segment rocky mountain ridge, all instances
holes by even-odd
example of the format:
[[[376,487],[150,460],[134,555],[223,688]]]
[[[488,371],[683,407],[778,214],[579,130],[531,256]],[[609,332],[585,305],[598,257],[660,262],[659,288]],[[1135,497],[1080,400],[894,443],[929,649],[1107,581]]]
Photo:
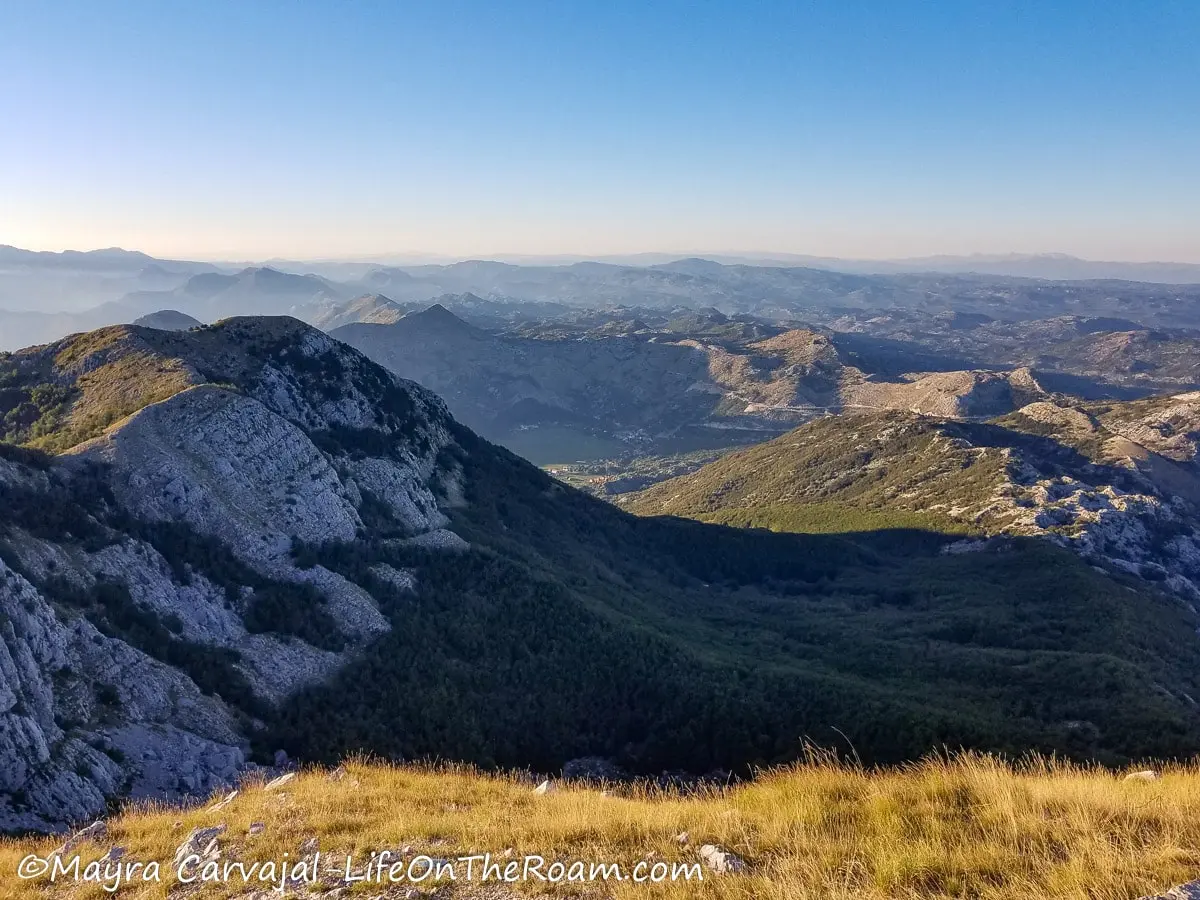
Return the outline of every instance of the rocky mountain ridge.
[[[116,793],[160,797],[207,790],[236,776],[248,754],[246,717],[343,666],[349,652],[391,627],[369,593],[320,565],[301,571],[289,557],[293,540],[353,539],[367,514],[390,517],[397,534],[453,542],[438,507],[438,453],[450,440],[444,406],[417,386],[393,380],[328,338],[292,320],[232,320],[181,338],[151,329],[125,327],[17,355],[18,371],[51,364],[53,377],[77,390],[76,407],[106,379],[128,380],[129,370],[105,371],[130,358],[171,370],[173,391],[162,400],[133,389],[147,404],[99,434],[75,444],[53,466],[35,454],[7,452],[0,464],[0,487],[9,508],[0,570],[5,618],[0,664],[6,674],[2,789],[17,798],[0,814],[0,828],[34,828],[87,815]],[[364,433],[375,436],[375,455],[350,452],[336,442]],[[325,435],[325,451],[312,443]]]
[[[736,452],[692,473],[616,499],[622,506],[643,514],[691,515],[714,521],[783,528],[791,521],[809,523],[796,511],[847,508],[885,517],[905,512],[923,517],[928,526],[981,535],[1023,535],[1047,538],[1072,549],[1090,561],[1162,584],[1189,603],[1200,603],[1200,468],[1197,464],[1197,442],[1200,437],[1200,392],[1129,403],[1059,405],[1040,399],[991,422],[971,423],[897,412],[822,419],[758,447]],[[967,542],[962,549],[986,546]]]

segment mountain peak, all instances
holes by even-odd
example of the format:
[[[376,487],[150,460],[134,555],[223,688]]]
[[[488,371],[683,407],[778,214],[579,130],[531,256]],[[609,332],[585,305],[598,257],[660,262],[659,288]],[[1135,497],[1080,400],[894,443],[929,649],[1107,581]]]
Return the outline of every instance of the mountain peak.
[[[408,327],[418,327],[424,330],[441,333],[469,333],[475,331],[473,327],[448,309],[440,303],[435,303],[422,311],[410,313],[397,322]]]
[[[167,331],[183,331],[195,327],[201,326],[203,323],[189,315],[172,309],[164,309],[143,316],[133,321],[132,325]]]

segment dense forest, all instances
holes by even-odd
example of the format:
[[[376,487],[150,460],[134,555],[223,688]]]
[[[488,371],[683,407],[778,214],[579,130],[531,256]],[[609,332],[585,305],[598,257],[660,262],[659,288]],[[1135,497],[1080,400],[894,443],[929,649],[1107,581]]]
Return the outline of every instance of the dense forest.
[[[636,519],[564,486],[464,430],[457,437],[469,494],[453,525],[473,546],[449,556],[380,540],[294,548],[300,565],[326,564],[374,593],[395,628],[333,682],[301,693],[274,719],[261,744],[324,760],[364,747],[390,756],[463,758],[484,764],[554,767],[575,755],[609,754],[634,770],[736,768],[794,758],[807,740],[876,761],[908,760],[940,747],[986,748],[1016,754],[1033,749],[1104,760],[1185,754],[1200,746],[1192,717],[1155,685],[1189,677],[1200,658],[1186,635],[1185,612],[1167,600],[1146,595],[1131,604],[1129,588],[1095,573],[1068,553],[1038,541],[999,541],[987,552],[945,556],[946,535],[911,528],[836,536],[798,536],[726,528],[676,519]],[[380,564],[417,571],[417,595],[392,589],[371,571]]]

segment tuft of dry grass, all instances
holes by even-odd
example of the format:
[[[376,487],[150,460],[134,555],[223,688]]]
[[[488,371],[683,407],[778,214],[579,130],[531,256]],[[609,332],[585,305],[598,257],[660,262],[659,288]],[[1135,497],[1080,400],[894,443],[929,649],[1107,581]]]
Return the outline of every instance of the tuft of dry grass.
[[[366,859],[383,849],[448,858],[483,852],[621,864],[628,871],[639,859],[696,862],[699,844],[715,843],[746,860],[746,872],[661,885],[600,883],[556,887],[530,881],[505,888],[458,883],[438,889],[437,897],[503,897],[531,894],[586,897],[726,898],[894,900],[898,898],[1058,898],[1074,900],[1130,900],[1200,876],[1200,767],[1169,767],[1158,780],[1125,780],[1120,773],[1040,759],[1013,765],[980,754],[926,760],[906,767],[869,770],[822,757],[768,773],[745,785],[684,796],[641,787],[619,788],[607,795],[598,788],[569,784],[541,797],[519,776],[486,774],[461,766],[419,767],[350,760],[339,777],[315,768],[272,790],[260,782],[246,784],[230,804],[214,811],[213,802],[186,809],[151,804],[130,807],[110,821],[108,838],[79,848],[84,862],[101,857],[114,844],[128,849],[128,859],[162,861],[163,883],[124,885],[120,897],[247,896],[241,883],[194,892],[173,884],[170,862],[177,847],[193,829],[224,823],[223,858],[245,862],[302,858],[304,842],[316,836],[323,857]],[[15,878],[18,861],[28,853],[50,854],[62,838],[0,841],[0,897],[109,897],[98,885],[66,888]],[[357,884],[345,896],[381,896],[381,887]],[[401,884],[386,896],[406,896],[412,884]],[[263,823],[261,834],[251,835],[251,823]],[[685,845],[675,839],[684,830],[691,836]],[[420,896],[435,894],[428,883]]]

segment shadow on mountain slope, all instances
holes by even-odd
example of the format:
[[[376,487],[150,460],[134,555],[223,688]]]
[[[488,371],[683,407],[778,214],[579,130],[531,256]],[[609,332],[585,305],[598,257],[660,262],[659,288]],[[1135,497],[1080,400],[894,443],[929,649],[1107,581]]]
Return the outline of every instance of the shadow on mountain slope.
[[[633,770],[738,768],[796,757],[805,737],[826,745],[850,743],[869,762],[912,758],[940,746],[982,747],[1014,753],[1037,749],[1115,762],[1132,757],[1191,753],[1200,745],[1200,724],[1184,695],[1199,688],[1200,650],[1192,636],[1195,615],[1165,597],[1099,575],[1068,552],[1038,540],[1014,539],[980,546],[975,553],[946,553],[958,537],[919,528],[836,535],[792,535],[723,527],[669,517],[635,518],[557,482],[466,431],[458,436],[468,502],[452,514],[453,527],[473,544],[458,557],[377,545],[300,547],[303,556],[366,584],[380,562],[417,571],[418,598],[397,598],[384,609],[396,625],[368,655],[333,681],[298,695],[277,721],[269,740],[308,757],[330,759],[359,747],[407,757],[436,756],[549,769],[576,755],[612,755]]]

